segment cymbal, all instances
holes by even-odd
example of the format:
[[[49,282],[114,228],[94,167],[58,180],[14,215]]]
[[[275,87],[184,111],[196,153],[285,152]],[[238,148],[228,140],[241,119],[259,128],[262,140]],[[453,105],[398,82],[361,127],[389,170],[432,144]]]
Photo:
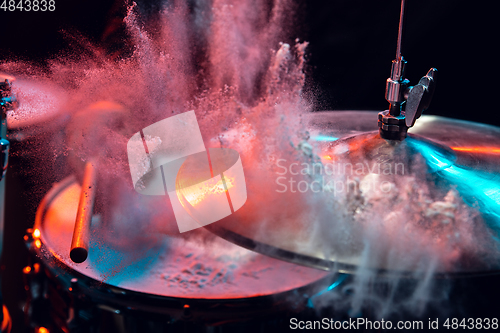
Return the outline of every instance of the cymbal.
[[[273,257],[307,266],[353,274],[363,269],[375,270],[384,273],[420,275],[430,272],[437,275],[457,276],[500,272],[500,128],[488,125],[428,115],[422,116],[404,141],[388,141],[380,138],[377,129],[377,112],[362,111],[313,112],[306,116],[310,137],[306,142],[313,151],[309,159],[289,161],[282,159],[269,168],[270,172],[244,167],[248,193],[247,203],[233,214],[205,228],[236,244]]]
[[[12,91],[20,105],[15,110],[7,112],[7,125],[12,137],[17,140],[21,140],[28,136],[30,136],[40,132],[40,128],[54,127],[59,123],[66,120],[67,116],[63,112],[66,104],[69,98],[67,93],[61,88],[48,80],[25,78],[16,78],[0,73],[0,80],[8,79],[12,84]]]

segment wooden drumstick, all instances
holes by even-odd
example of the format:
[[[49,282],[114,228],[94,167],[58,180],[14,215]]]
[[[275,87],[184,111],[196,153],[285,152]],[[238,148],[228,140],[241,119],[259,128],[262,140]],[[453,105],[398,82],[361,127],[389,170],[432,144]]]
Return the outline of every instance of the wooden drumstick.
[[[96,168],[94,162],[87,162],[85,166],[84,174],[78,209],[75,224],[71,247],[70,254],[70,258],[76,263],[81,263],[86,260],[88,253],[88,236],[92,219],[96,193]]]

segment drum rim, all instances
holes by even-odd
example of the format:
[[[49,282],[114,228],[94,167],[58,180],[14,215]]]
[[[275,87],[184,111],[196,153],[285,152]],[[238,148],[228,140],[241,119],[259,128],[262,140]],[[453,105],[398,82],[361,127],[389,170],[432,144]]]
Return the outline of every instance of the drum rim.
[[[136,305],[142,309],[147,308],[158,309],[158,306],[152,306],[143,300],[153,300],[160,303],[170,303],[204,305],[211,307],[215,304],[223,305],[225,304],[232,305],[244,303],[249,303],[244,309],[255,308],[254,304],[271,305],[258,312],[268,312],[278,304],[285,302],[285,308],[292,308],[294,302],[290,301],[292,294],[302,295],[295,299],[305,302],[311,296],[328,286],[337,278],[337,274],[329,274],[311,283],[298,287],[272,294],[243,297],[215,298],[192,298],[152,294],[128,289],[101,282],[69,267],[50,250],[41,232],[39,239],[41,243],[39,247],[33,245],[32,235],[29,234],[28,246],[35,254],[45,267],[65,288],[69,288],[71,278],[76,278],[88,288],[83,288],[82,293],[89,295],[95,300],[103,301],[114,306],[119,305],[130,309],[132,304]],[[72,175],[56,183],[43,198],[37,210],[34,227],[42,231],[43,220],[47,209],[52,201],[67,187],[76,182],[76,177]]]

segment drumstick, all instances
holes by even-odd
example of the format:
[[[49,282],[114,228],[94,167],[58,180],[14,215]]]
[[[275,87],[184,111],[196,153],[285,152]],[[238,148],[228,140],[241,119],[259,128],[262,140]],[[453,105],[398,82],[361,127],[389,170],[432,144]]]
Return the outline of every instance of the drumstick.
[[[93,214],[96,191],[96,166],[91,162],[86,162],[81,192],[72,241],[70,253],[70,258],[76,263],[80,263],[86,260],[88,253],[88,235]]]

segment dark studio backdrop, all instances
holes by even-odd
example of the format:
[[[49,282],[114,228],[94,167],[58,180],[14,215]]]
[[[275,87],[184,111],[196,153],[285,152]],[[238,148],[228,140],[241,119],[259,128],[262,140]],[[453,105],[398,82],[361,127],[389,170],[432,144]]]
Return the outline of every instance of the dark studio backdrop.
[[[407,0],[402,53],[407,60],[407,76],[414,85],[432,66],[438,68],[439,75],[434,99],[427,113],[500,125],[500,118],[496,100],[497,92],[497,45],[499,28],[495,2],[460,0]],[[319,92],[317,110],[381,110],[387,108],[384,98],[385,80],[389,76],[391,61],[395,56],[400,0],[297,0],[299,7],[296,36],[310,42],[307,73],[311,87]],[[52,12],[0,12],[2,31],[0,35],[0,61],[14,57],[21,57],[34,60],[52,56],[65,47],[67,43],[59,32],[62,28],[71,31],[78,30],[93,40],[99,41],[113,11],[114,0],[78,0],[66,1],[56,0],[56,10]],[[155,1],[144,1],[154,10]]]

